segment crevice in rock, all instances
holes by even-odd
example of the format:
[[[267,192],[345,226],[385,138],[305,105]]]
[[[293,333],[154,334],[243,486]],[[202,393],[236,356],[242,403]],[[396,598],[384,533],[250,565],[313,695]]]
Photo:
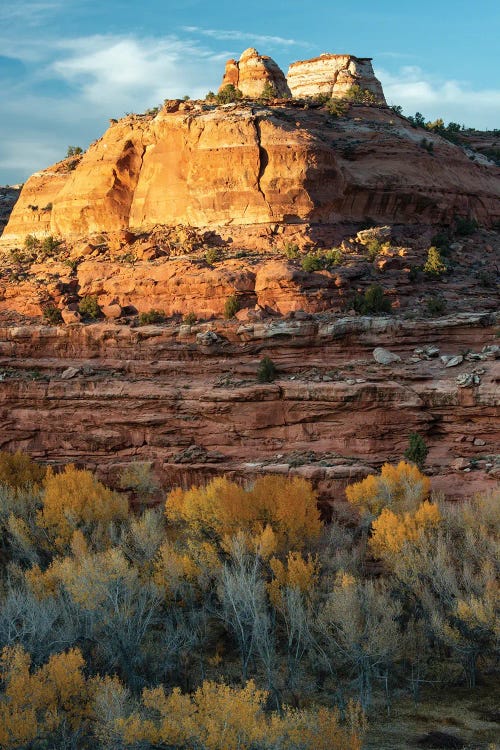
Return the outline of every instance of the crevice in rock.
[[[270,216],[273,217],[273,212],[272,207],[261,185],[261,181],[269,162],[269,156],[267,150],[262,146],[261,139],[261,131],[260,118],[256,116],[253,121],[255,127],[259,161],[257,176],[257,189],[262,196],[269,210]]]

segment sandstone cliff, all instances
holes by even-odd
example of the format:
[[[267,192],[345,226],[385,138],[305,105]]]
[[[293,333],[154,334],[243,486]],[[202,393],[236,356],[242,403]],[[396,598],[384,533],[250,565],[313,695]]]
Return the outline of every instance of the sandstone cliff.
[[[385,104],[385,99],[381,84],[374,74],[370,58],[359,58],[351,55],[323,54],[321,56],[308,60],[295,62],[290,66],[287,76],[287,82],[293,96],[300,97],[314,96],[320,94],[325,94],[334,98],[343,98],[354,85],[373,93],[379,102]]]
[[[427,131],[426,139],[434,144],[432,153],[422,147],[422,132],[386,108],[353,105],[346,117],[333,117],[323,108],[304,108],[299,102],[270,106],[247,104],[221,108],[203,103],[172,103],[155,116],[130,116],[116,123],[75,162],[66,161],[32,176],[24,187],[1,240],[21,244],[28,233],[73,237],[130,228],[144,230],[159,224],[216,228],[221,227],[295,225],[335,226],[339,221],[364,221],[368,217],[378,222],[450,223],[455,216],[470,216],[487,225],[500,219],[500,170],[491,162],[479,164],[469,158],[462,149]]]
[[[231,84],[241,91],[244,96],[252,98],[257,98],[261,96],[266,85],[271,86],[277,97],[290,97],[291,93],[283,72],[272,58],[260,55],[255,48],[249,48],[243,52],[238,61],[232,59],[227,61],[224,76],[220,89],[223,89],[226,85]]]

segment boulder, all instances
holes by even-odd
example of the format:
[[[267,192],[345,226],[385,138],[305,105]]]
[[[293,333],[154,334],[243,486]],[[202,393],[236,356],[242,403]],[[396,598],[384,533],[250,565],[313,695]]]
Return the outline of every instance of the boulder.
[[[79,312],[75,310],[72,310],[68,308],[63,308],[61,311],[61,315],[64,322],[67,325],[73,324],[81,322],[81,316]]]
[[[387,349],[380,347],[378,347],[373,350],[373,357],[377,363],[384,365],[392,364],[401,361],[401,357]]]
[[[122,314],[122,307],[116,301],[107,305],[101,305],[100,308],[103,315],[108,319],[118,319]]]

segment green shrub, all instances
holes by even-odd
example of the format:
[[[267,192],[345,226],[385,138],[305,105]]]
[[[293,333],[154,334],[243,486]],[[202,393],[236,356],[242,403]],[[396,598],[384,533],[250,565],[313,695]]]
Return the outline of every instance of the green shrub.
[[[287,258],[291,260],[298,257],[300,253],[298,245],[287,241],[284,245],[284,252]]]
[[[56,240],[51,234],[42,240],[40,245],[40,249],[44,256],[48,256],[52,254],[62,243],[60,240]]]
[[[77,156],[82,154],[83,153],[83,149],[81,147],[77,146],[68,146],[66,156],[66,158]]]
[[[343,255],[342,251],[338,248],[334,248],[327,250],[324,254],[324,262],[327,267],[340,265],[343,259]]]
[[[183,321],[185,324],[190,325],[190,326],[195,324],[197,320],[197,315],[193,312],[189,312],[184,316]]]
[[[62,322],[62,316],[60,310],[53,304],[47,304],[43,309],[43,317],[45,321],[52,325],[58,324]]]
[[[241,91],[232,84],[228,84],[222,88],[216,96],[217,102],[220,104],[226,104],[235,102],[241,99],[243,95]]]
[[[239,303],[238,299],[235,295],[231,295],[226,299],[224,309],[224,316],[227,320],[233,318],[239,309]]]
[[[365,252],[368,259],[372,261],[385,249],[385,245],[375,238],[373,238],[366,243],[365,248]]]
[[[302,269],[308,273],[316,271],[321,269],[322,265],[321,258],[316,255],[312,253],[308,253],[302,260],[301,263]]]
[[[460,217],[455,220],[455,231],[457,235],[462,236],[467,236],[471,234],[478,229],[478,224],[475,220],[468,217]]]
[[[428,254],[427,259],[423,267],[423,271],[428,274],[438,276],[446,272],[447,268],[446,264],[442,260],[441,255],[439,251],[436,247],[432,246],[428,249]]]
[[[100,308],[98,304],[97,297],[92,295],[85,295],[80,301],[78,306],[78,310],[84,319],[95,320],[99,317],[101,313]]]
[[[330,98],[326,104],[326,108],[329,114],[334,117],[341,117],[345,115],[349,108],[349,103],[342,99]]]
[[[372,285],[365,291],[364,295],[356,295],[353,301],[353,306],[356,311],[362,314],[391,313],[392,309],[390,300],[385,296],[384,291],[380,285]]]
[[[205,260],[207,264],[211,266],[215,263],[221,259],[221,255],[220,251],[216,248],[209,248],[205,254]]]
[[[164,312],[154,309],[148,310],[150,311],[140,313],[139,318],[139,324],[142,325],[157,324],[165,322],[166,318]]]
[[[267,356],[266,356],[260,361],[257,373],[257,378],[258,382],[263,383],[268,383],[274,381],[277,372],[276,367],[273,361]]]
[[[40,240],[33,235],[30,234],[25,237],[24,244],[25,249],[31,252],[36,251],[40,246]]]
[[[409,433],[409,445],[403,456],[409,461],[413,463],[421,470],[423,469],[428,453],[428,448],[423,438],[417,433]]]
[[[266,81],[261,94],[259,98],[267,100],[277,98],[277,92],[275,87],[270,81]]]
[[[428,314],[433,316],[442,314],[446,311],[447,304],[445,299],[441,297],[429,297],[426,302]]]

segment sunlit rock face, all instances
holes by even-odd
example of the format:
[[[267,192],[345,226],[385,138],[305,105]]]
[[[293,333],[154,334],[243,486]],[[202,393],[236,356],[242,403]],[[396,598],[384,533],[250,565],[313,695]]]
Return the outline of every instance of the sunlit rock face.
[[[286,81],[284,74],[275,61],[268,56],[260,55],[256,49],[250,48],[243,52],[238,61],[232,59],[227,61],[221,89],[230,84],[234,85],[245,96],[258,98],[262,93],[266,84],[270,85],[278,97],[290,97],[291,93]]]
[[[371,58],[360,58],[345,54],[322,54],[321,56],[308,60],[295,62],[290,66],[287,77],[287,83],[294,97],[305,97],[326,94],[334,98],[343,98],[353,86],[357,86],[374,94],[380,103],[385,103],[385,99],[381,84],[374,74]]]

